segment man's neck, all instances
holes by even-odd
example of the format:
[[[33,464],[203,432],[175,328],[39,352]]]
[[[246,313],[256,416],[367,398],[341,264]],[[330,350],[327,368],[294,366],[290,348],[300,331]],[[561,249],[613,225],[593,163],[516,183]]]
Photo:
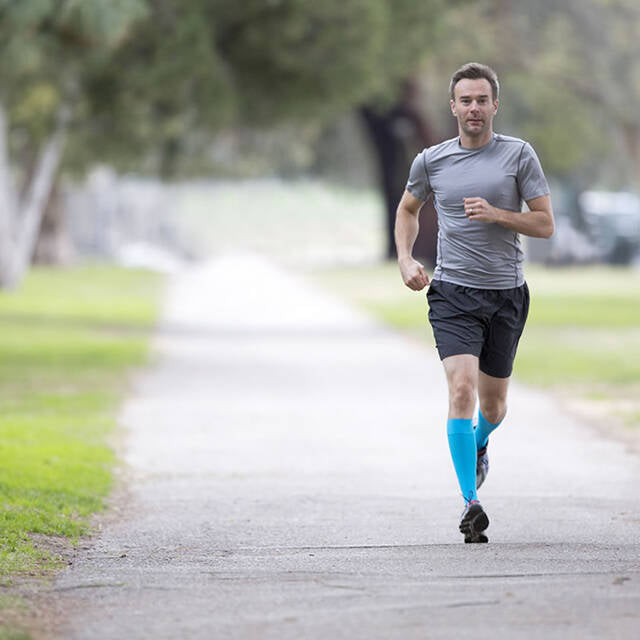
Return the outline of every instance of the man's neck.
[[[459,130],[460,145],[464,148],[471,149],[477,149],[482,147],[489,143],[492,139],[493,133],[492,129],[480,136],[470,136],[466,134],[460,129]]]

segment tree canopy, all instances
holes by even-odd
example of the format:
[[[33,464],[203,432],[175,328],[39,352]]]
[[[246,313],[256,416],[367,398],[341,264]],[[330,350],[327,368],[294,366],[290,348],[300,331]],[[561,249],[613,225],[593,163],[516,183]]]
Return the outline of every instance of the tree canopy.
[[[480,0],[472,5],[445,13],[445,25],[438,35],[442,37],[424,61],[423,73],[430,87],[445,87],[452,70],[466,61],[475,60],[485,62],[497,69],[501,82],[501,106],[496,126],[530,139],[543,157],[546,171],[562,178],[576,178],[583,183],[601,179],[617,187],[640,182],[640,142],[637,113],[640,105],[640,5],[634,0],[543,0],[533,3],[526,0]],[[447,104],[442,100],[443,114]],[[465,29],[472,23],[475,29]]]
[[[25,2],[1,0],[0,8],[0,285],[15,286],[22,276],[33,252],[43,210],[47,202],[68,135],[69,124],[74,114],[74,105],[79,96],[79,78],[85,65],[98,58],[106,58],[117,48],[134,22],[142,18],[147,10],[143,0],[118,0],[107,6],[98,0],[36,0]]]
[[[230,0],[149,0],[147,18],[138,22],[117,52],[102,64],[88,66],[82,78],[87,112],[92,115],[76,157],[82,157],[81,148],[90,153],[97,147],[115,164],[139,156],[141,149],[157,148],[161,172],[168,176],[173,169],[171,158],[183,152],[198,153],[216,132],[235,125],[268,127],[283,121],[306,123],[325,121],[372,97],[379,100],[391,99],[400,80],[422,55],[429,30],[444,2],[439,0],[417,3],[407,0],[326,0],[320,4],[304,0],[249,0],[243,4]],[[426,25],[420,32],[411,27],[420,21]]]
[[[424,0],[245,0],[0,0],[0,197],[14,213],[0,223],[0,244],[22,234],[5,231],[32,205],[42,202],[59,165],[80,174],[95,161],[168,177],[177,175],[180,158],[206,156],[214,136],[232,127],[326,122],[359,105],[390,105],[409,75],[431,88],[425,110],[435,112],[435,120],[446,117],[446,87],[451,71],[464,62],[476,59],[495,66],[503,82],[501,121],[512,133],[532,139],[550,173],[560,176],[582,175],[591,179],[640,180],[640,126],[636,115],[640,101],[640,8],[635,0],[544,0],[534,3],[523,0]]]
[[[227,0],[103,0],[0,0],[0,199],[15,206],[7,207],[0,223],[0,238],[4,256],[21,256],[0,267],[0,282],[15,282],[32,249],[43,207],[60,164],[79,173],[97,161],[172,177],[180,157],[203,153],[217,132],[237,123],[265,126],[288,120],[312,122],[332,117],[368,99],[382,100],[390,95],[410,64],[415,64],[424,49],[423,38],[445,0],[431,0],[418,4],[405,0],[326,0],[320,4],[306,0],[248,0],[243,3]],[[426,25],[420,36],[412,29],[417,21]]]
[[[269,126],[282,121],[314,122],[329,120],[357,104],[392,100],[402,80],[419,67],[440,86],[454,67],[473,58],[495,65],[504,83],[503,120],[535,140],[553,172],[563,175],[587,164],[614,140],[640,164],[635,116],[640,98],[638,61],[640,9],[634,0],[572,0],[535,2],[494,0],[446,2],[442,0],[326,0],[320,4],[308,0],[145,0],[0,0],[0,99],[8,113],[15,167],[29,167],[40,144],[50,134],[59,105],[66,100],[73,109],[66,160],[78,172],[97,158],[129,168],[134,165],[169,175],[180,153],[202,153],[215,133],[235,125]],[[155,158],[140,166],[141,157]]]

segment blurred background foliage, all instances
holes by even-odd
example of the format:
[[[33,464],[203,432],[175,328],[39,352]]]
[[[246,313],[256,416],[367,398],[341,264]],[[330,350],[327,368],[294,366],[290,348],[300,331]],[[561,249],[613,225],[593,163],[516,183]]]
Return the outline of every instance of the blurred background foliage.
[[[531,140],[549,176],[577,192],[597,185],[609,189],[635,189],[640,178],[640,7],[635,0],[427,0],[417,3],[412,0],[246,0],[0,0],[0,115],[8,136],[0,136],[0,157],[9,168],[10,179],[0,179],[0,192],[5,202],[18,202],[38,175],[40,153],[59,127],[61,107],[69,114],[63,146],[48,193],[54,197],[57,183],[68,175],[80,180],[96,164],[173,181],[187,177],[320,176],[354,186],[380,188],[387,208],[387,256],[393,254],[389,228],[411,159],[420,149],[457,133],[448,106],[448,83],[452,70],[474,59],[494,66],[501,80],[501,104],[495,130]],[[15,206],[12,218],[20,218],[20,206]]]
[[[63,167],[81,172],[96,161],[173,177],[186,173],[237,173],[232,162],[215,162],[218,137],[228,146],[229,132],[239,137],[238,153],[246,151],[249,132],[253,132],[258,154],[265,131],[278,131],[291,144],[311,147],[349,113],[366,103],[381,111],[402,99],[402,84],[410,79],[419,87],[418,108],[445,135],[451,130],[446,93],[450,73],[465,61],[479,59],[495,67],[502,81],[502,105],[497,127],[532,140],[550,173],[592,180],[636,181],[640,171],[640,138],[637,114],[640,97],[640,7],[632,0],[453,1],[327,0],[319,4],[304,0],[120,0],[0,0],[0,97],[10,116],[12,150],[16,169],[23,168],[52,128],[57,107],[63,100],[73,105],[73,126]],[[294,154],[299,160],[269,156],[271,171],[323,169],[313,152]],[[252,169],[248,163],[241,163],[243,174]],[[256,172],[263,172],[263,163],[256,161]]]

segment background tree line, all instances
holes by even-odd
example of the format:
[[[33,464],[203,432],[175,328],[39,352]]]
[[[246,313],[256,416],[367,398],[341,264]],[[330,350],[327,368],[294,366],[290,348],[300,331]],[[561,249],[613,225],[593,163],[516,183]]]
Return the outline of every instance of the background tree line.
[[[32,258],[45,211],[55,209],[56,182],[64,175],[80,177],[95,163],[107,163],[119,170],[174,179],[187,175],[238,174],[238,167],[222,166],[210,149],[229,132],[251,141],[251,132],[279,131],[285,153],[267,159],[272,174],[292,168],[287,148],[306,150],[293,170],[306,172],[331,163],[332,152],[322,144],[334,124],[350,112],[368,134],[386,204],[389,232],[410,161],[422,147],[455,134],[446,95],[450,73],[466,60],[488,62],[499,72],[503,89],[498,129],[533,141],[549,174],[583,186],[600,183],[615,187],[637,185],[640,175],[640,64],[639,49],[640,8],[634,0],[509,0],[428,0],[418,3],[408,0],[248,0],[242,3],[215,0],[0,0],[0,285],[17,286]],[[432,257],[434,220],[425,214],[420,254]],[[259,154],[259,145],[243,148]],[[393,254],[390,234],[386,253]]]

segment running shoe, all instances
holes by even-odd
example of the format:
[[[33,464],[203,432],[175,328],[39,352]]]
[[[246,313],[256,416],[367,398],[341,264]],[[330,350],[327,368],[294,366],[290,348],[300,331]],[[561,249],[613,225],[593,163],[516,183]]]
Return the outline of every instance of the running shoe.
[[[483,532],[489,527],[489,519],[487,515],[484,511],[479,501],[474,500],[467,503],[461,517],[459,528],[464,535],[464,543],[488,543],[488,538]]]
[[[488,474],[489,470],[489,461],[487,451],[487,444],[482,449],[478,450],[477,454],[476,475],[476,489],[479,489],[484,482]]]

